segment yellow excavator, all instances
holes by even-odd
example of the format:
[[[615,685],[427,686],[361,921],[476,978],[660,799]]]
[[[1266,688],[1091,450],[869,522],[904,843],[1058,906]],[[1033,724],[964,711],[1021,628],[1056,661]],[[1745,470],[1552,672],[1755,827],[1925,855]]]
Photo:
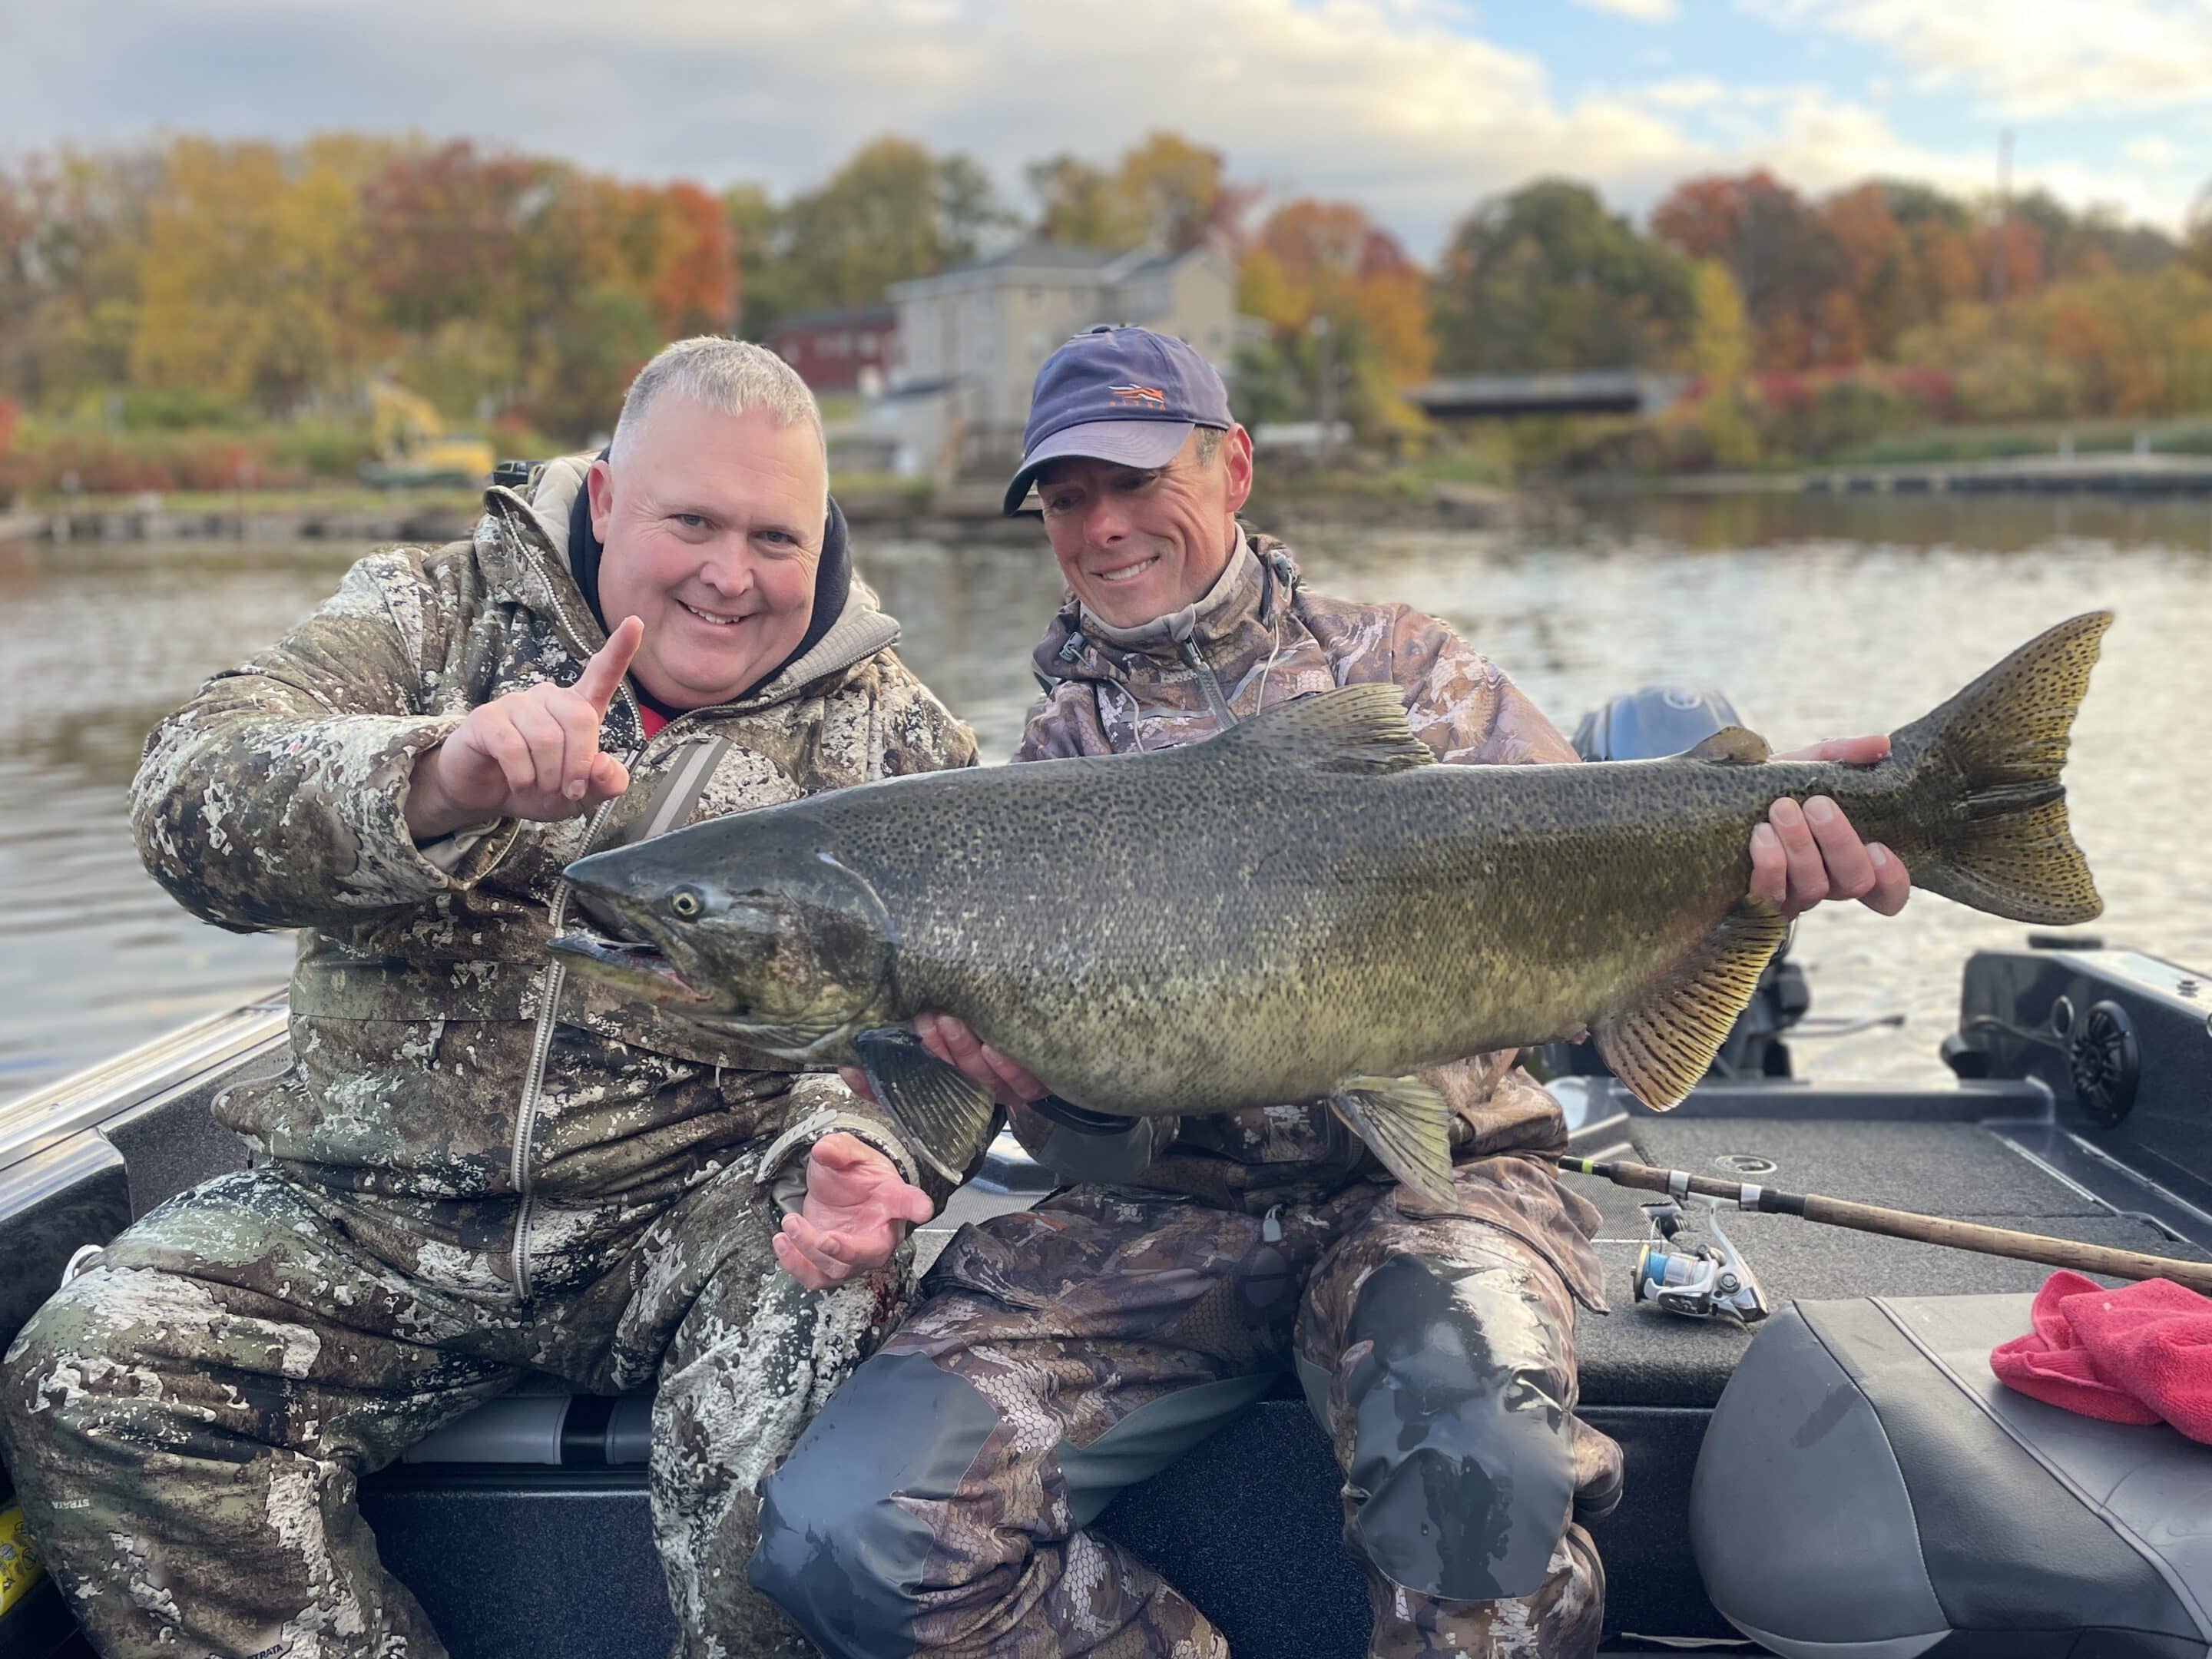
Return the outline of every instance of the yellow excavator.
[[[437,412],[427,399],[390,381],[378,379],[367,386],[379,457],[362,465],[359,474],[363,483],[380,489],[444,485],[481,487],[488,482],[496,458],[490,445],[481,439],[447,434]]]

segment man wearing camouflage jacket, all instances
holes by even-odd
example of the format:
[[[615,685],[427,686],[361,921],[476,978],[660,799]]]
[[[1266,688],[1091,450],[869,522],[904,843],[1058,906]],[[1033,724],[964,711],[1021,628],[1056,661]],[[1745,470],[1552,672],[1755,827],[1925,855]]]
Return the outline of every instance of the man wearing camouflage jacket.
[[[1195,1119],[1097,1120],[1049,1097],[1032,1076],[942,1015],[916,1022],[931,1048],[994,1089],[1039,1161],[1078,1182],[1034,1209],[963,1229],[932,1270],[919,1308],[831,1402],[767,1485],[752,1573],[831,1654],[1218,1658],[1227,1649],[1206,1619],[1148,1565],[1085,1528],[1119,1489],[1146,1477],[1293,1373],[1344,1470],[1345,1536],[1367,1569],[1376,1656],[1593,1654],[1601,1625],[1603,1572],[1583,1523],[1618,1501],[1620,1450],[1576,1417],[1575,1307],[1601,1310],[1590,1206],[1553,1177],[1567,1133],[1556,1102],[1504,1053],[1424,1071],[1452,1106],[1458,1213],[1436,1214],[1389,1180],[1322,1102]],[[1102,330],[1071,340],[1041,370],[1009,513],[1034,481],[1072,598],[1034,654],[1047,690],[1015,759],[1125,753],[1202,739],[1269,705],[1353,683],[1401,686],[1413,730],[1448,763],[1571,763],[1575,751],[1504,674],[1435,620],[1398,605],[1357,605],[1308,592],[1287,548],[1239,528],[1253,461],[1217,376],[1188,345],[1139,329]],[[1753,837],[1753,890],[1798,908],[1834,890],[1894,910],[1905,896],[1903,868],[1814,802],[1813,823],[1786,802]],[[810,1283],[841,1282],[835,1250],[793,1265]],[[1830,758],[1870,759],[1881,739],[1823,746]]]
[[[495,488],[471,541],[372,555],[285,641],[210,684],[153,733],[133,793],[134,821],[149,867],[191,910],[223,927],[300,928],[288,1066],[230,1091],[216,1112],[253,1150],[253,1167],[190,1191],[140,1219],[45,1305],[7,1354],[0,1408],[9,1465],[40,1549],[101,1653],[425,1658],[445,1651],[412,1597],[385,1572],[355,1504],[356,1483],[429,1431],[539,1370],[602,1393],[657,1384],[649,1471],[652,1515],[686,1656],[809,1651],[741,1571],[754,1542],[756,1480],[890,1324],[906,1291],[905,1225],[932,1212],[913,1160],[880,1112],[826,1077],[803,1078],[699,1026],[568,981],[544,948],[567,908],[562,868],[584,852],[720,815],[901,773],[974,763],[973,739],[891,653],[898,629],[851,575],[811,394],[759,347],[705,339],[672,346],[633,385],[609,458],[553,463],[527,499]],[[775,1266],[785,1213],[841,1243],[857,1270],[831,1295],[811,1295]]]

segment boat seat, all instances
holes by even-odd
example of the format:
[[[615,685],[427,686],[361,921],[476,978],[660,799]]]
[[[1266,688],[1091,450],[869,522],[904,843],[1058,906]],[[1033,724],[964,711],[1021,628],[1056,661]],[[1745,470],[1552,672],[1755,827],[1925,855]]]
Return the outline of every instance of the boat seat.
[[[1787,1659],[1996,1658],[2200,1659],[2212,1650],[2212,1449],[2165,1427],[2112,1425],[2063,1411],[2007,1389],[1989,1369],[1990,1350],[2029,1329],[2030,1295],[1987,1295],[1800,1301],[1777,1313],[1747,1348],[1715,1409],[1694,1474],[1690,1504],[1692,1543],[1712,1603],[1745,1635]]]

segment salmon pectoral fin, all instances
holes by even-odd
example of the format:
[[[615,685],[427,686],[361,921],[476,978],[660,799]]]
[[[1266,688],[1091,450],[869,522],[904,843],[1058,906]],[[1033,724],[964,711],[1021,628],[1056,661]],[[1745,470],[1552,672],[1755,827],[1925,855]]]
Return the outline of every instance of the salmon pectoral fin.
[[[1763,969],[1787,934],[1787,924],[1777,906],[1748,896],[1737,902],[1716,929],[1633,994],[1626,1005],[1594,1022],[1591,1035],[1607,1066],[1644,1105],[1664,1111],[1677,1104],[1704,1075],[1738,1017],[1751,1000]]]
[[[1355,1077],[1346,1079],[1330,1098],[1334,1109],[1393,1175],[1429,1204],[1447,1210],[1457,1210],[1449,1139],[1449,1109],[1443,1096],[1431,1085],[1414,1078]]]
[[[932,1054],[912,1030],[902,1027],[881,1027],[861,1032],[852,1040],[855,1053],[878,1097],[905,1130],[915,1151],[942,1178],[959,1184],[980,1161],[996,1127],[996,1103],[988,1091],[956,1068]]]

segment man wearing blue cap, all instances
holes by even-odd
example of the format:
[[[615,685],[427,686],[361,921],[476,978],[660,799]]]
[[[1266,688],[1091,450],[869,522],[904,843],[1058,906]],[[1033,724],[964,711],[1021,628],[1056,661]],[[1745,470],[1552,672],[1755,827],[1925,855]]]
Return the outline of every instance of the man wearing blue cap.
[[[922,1306],[834,1399],[767,1486],[751,1576],[830,1654],[1222,1656],[1221,1635],[1154,1570],[1087,1527],[1109,1502],[1294,1374],[1344,1470],[1345,1537],[1367,1569],[1377,1656],[1595,1653],[1604,1577],[1583,1524],[1619,1500],[1620,1448],[1576,1417],[1575,1307],[1602,1310],[1591,1207],[1553,1176],[1567,1132],[1557,1103],[1504,1052],[1423,1071],[1452,1105],[1459,1214],[1436,1214],[1388,1177],[1321,1102],[1237,1115],[1099,1121],[1068,1106],[955,1020],[927,1014],[916,1023],[931,1048],[994,1090],[1026,1146],[1074,1185],[1030,1210],[962,1230],[933,1268]],[[1218,374],[1186,343],[1138,328],[1100,328],[1071,340],[1039,372],[1009,514],[1035,489],[1070,598],[1034,653],[1047,693],[1014,758],[1133,752],[1204,738],[1271,704],[1352,683],[1398,684],[1414,729],[1445,763],[1574,762],[1574,750],[1502,672],[1435,620],[1400,605],[1358,605],[1309,592],[1286,547],[1239,526],[1255,465]],[[1779,802],[1753,840],[1753,890],[1795,912],[1832,895],[1894,913],[1910,885],[1896,858],[1862,842],[1831,801]],[[809,1285],[837,1284],[856,1267],[787,1224],[784,1266]],[[1821,745],[1822,758],[1876,759],[1886,738]]]

